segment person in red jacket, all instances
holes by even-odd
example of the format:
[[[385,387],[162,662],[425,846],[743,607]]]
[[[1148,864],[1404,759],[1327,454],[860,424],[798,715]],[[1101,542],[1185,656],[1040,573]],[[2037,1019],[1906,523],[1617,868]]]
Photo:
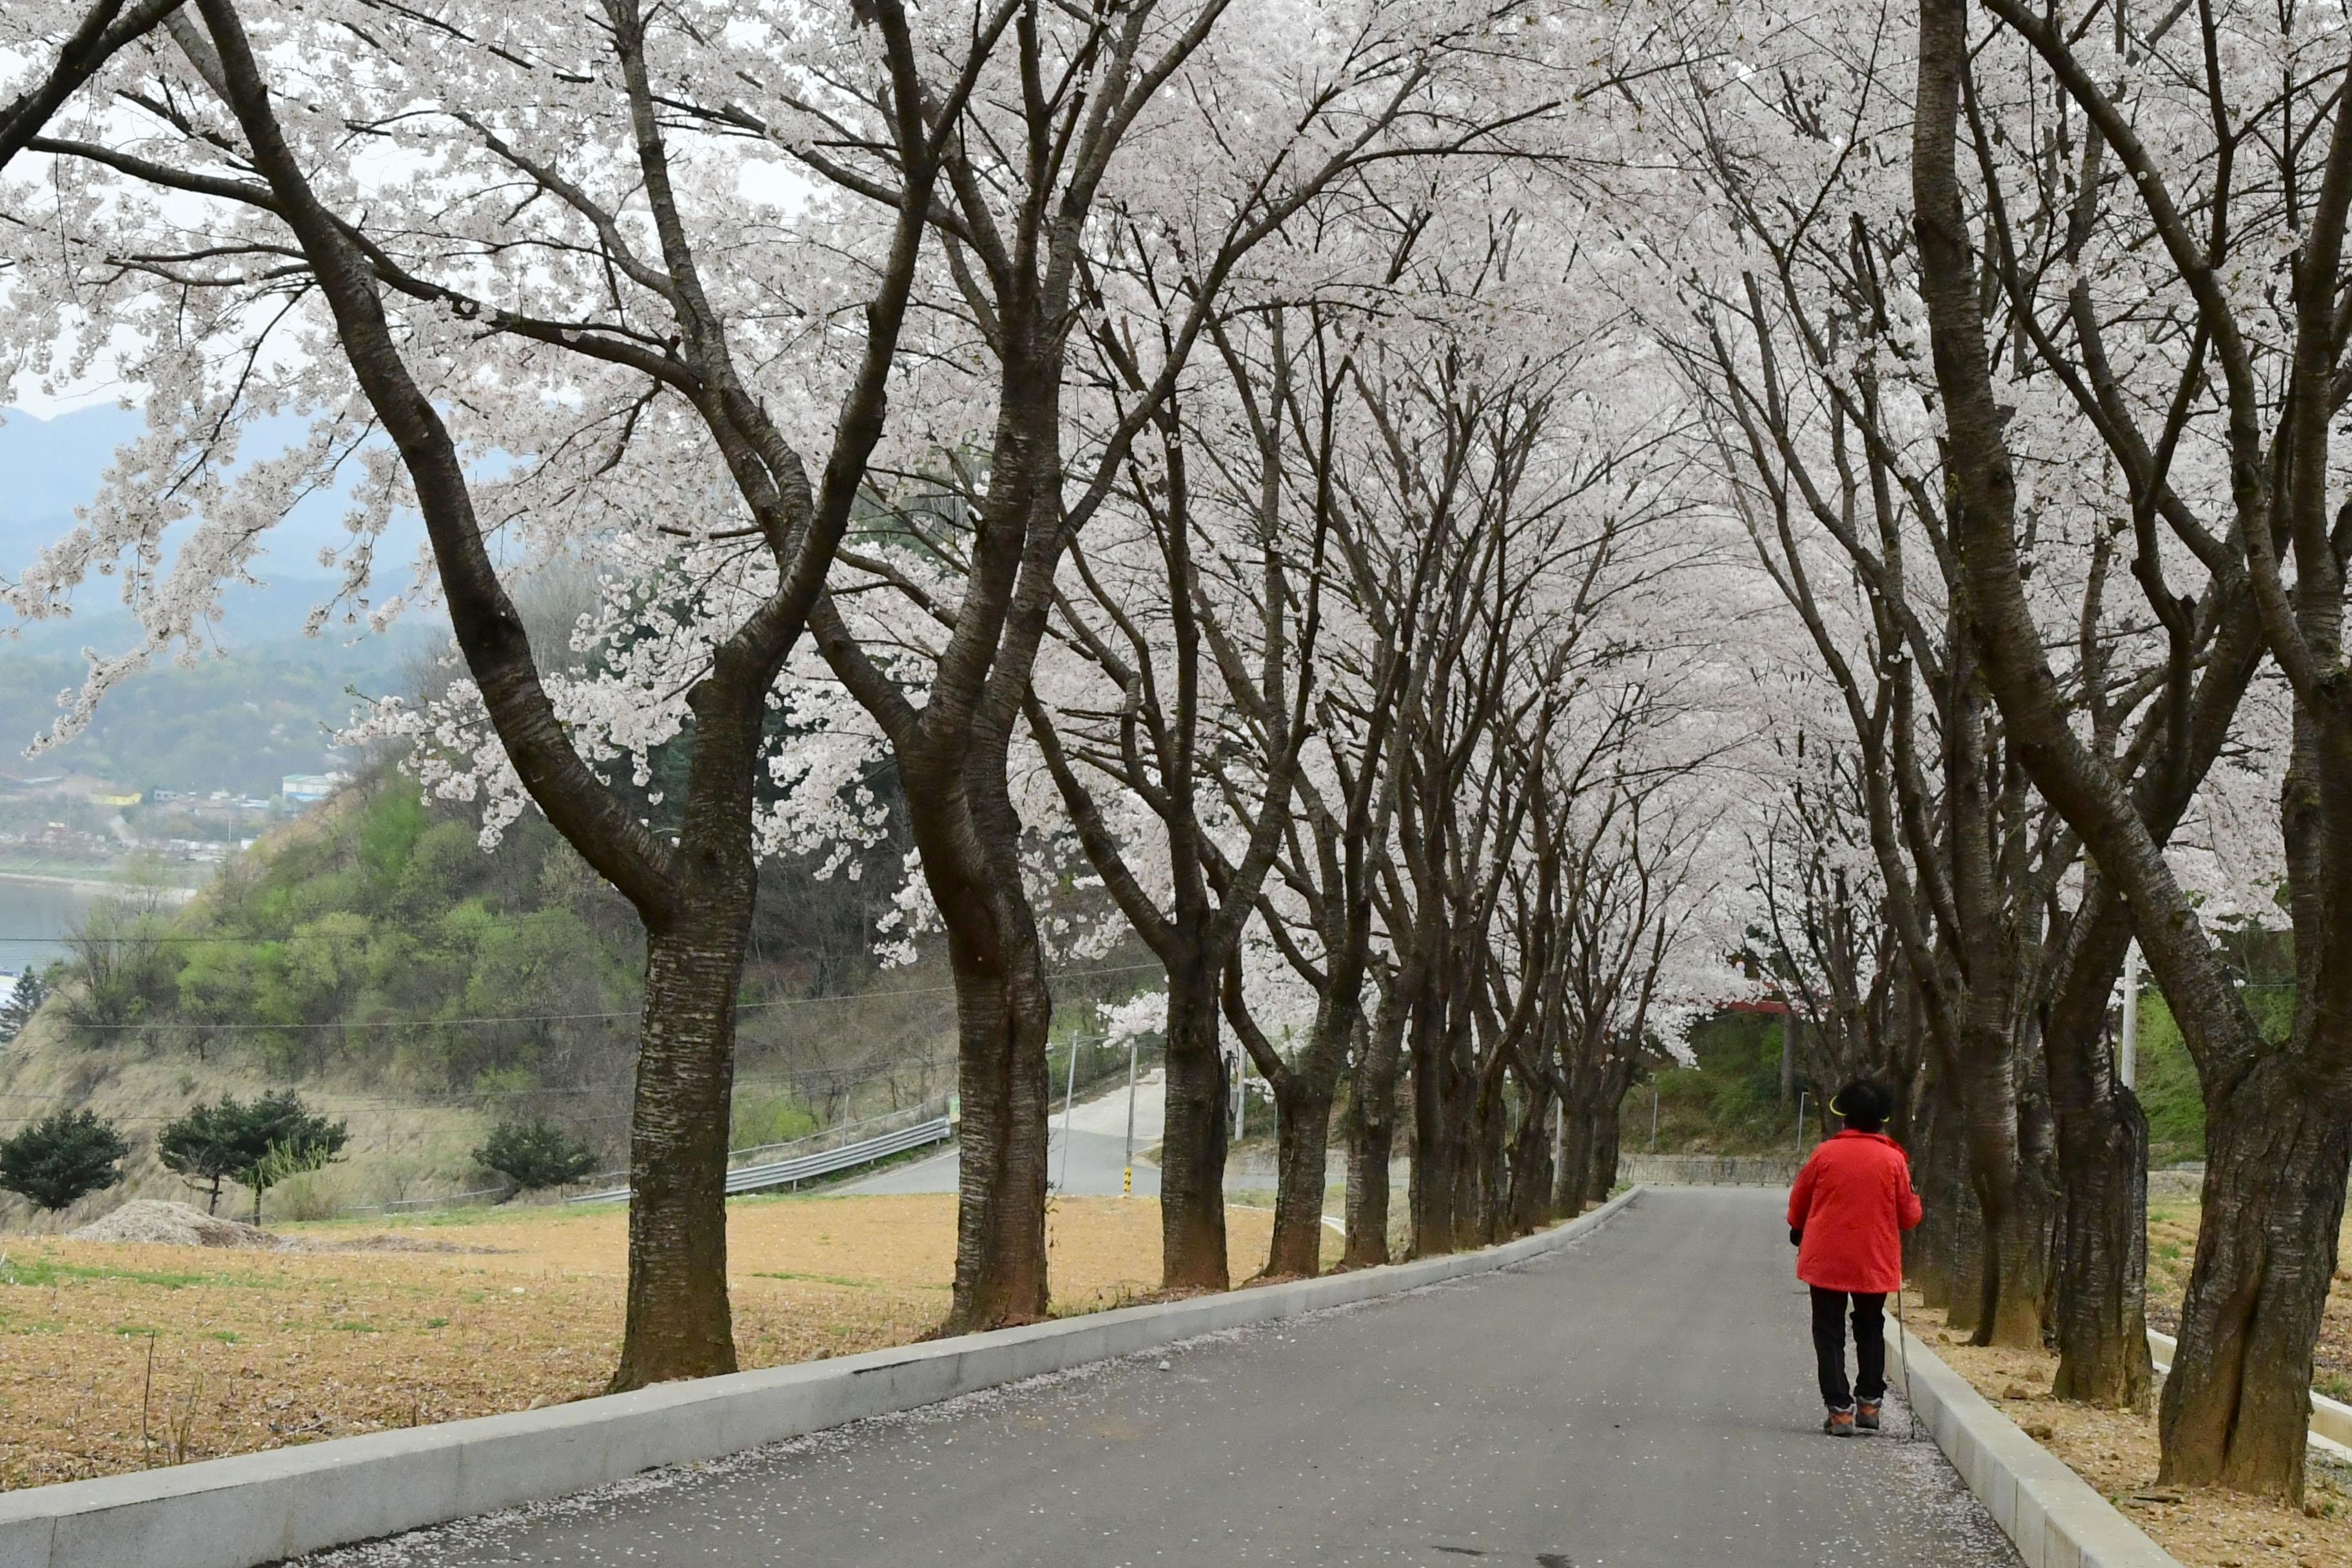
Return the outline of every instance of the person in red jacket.
[[[1798,1247],[1797,1277],[1811,1289],[1812,1329],[1821,1393],[1829,1411],[1822,1430],[1839,1437],[1878,1429],[1885,1388],[1884,1302],[1888,1293],[1901,1289],[1901,1233],[1918,1226],[1924,1215],[1903,1149],[1881,1131],[1893,1107],[1887,1090],[1861,1079],[1840,1089],[1830,1104],[1845,1129],[1817,1147],[1793,1184],[1788,1215],[1791,1242]],[[1845,1372],[1844,1329],[1849,1309],[1856,1343],[1856,1378],[1849,1387]]]

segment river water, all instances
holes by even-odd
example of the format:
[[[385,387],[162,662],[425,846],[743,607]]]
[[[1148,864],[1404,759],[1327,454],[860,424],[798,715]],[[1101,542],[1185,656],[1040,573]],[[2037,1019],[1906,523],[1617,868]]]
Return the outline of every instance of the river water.
[[[12,974],[66,955],[63,938],[83,921],[102,892],[91,886],[35,880],[0,874],[0,971]]]

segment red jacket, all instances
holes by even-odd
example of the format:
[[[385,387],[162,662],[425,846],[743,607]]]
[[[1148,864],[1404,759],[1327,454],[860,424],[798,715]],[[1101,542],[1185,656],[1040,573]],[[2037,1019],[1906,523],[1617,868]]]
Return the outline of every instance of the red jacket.
[[[1921,1203],[1912,1187],[1908,1162],[1901,1148],[1884,1134],[1848,1130],[1820,1144],[1798,1176],[1790,1197],[1789,1226],[1802,1232],[1796,1271],[1801,1281],[1822,1289],[1860,1293],[1893,1293],[1903,1281],[1900,1232],[1916,1226],[1924,1216]]]

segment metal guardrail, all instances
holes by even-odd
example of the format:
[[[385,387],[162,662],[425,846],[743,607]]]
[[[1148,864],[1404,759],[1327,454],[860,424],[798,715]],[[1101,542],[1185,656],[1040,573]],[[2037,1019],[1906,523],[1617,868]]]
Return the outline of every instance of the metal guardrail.
[[[911,1123],[929,1121],[939,1113],[930,1107],[945,1103],[936,1100],[835,1124],[801,1137],[782,1142],[730,1149],[730,1167],[771,1163],[777,1159],[798,1156],[793,1152],[817,1146],[839,1147],[860,1140],[848,1135],[870,1128],[877,1130],[867,1136],[881,1137],[884,1131],[896,1131]],[[612,1173],[622,1177],[625,1171]]]
[[[902,1152],[943,1142],[952,1135],[953,1121],[943,1115],[888,1133],[791,1159],[729,1170],[724,1191],[730,1196],[796,1184],[845,1171]],[[625,1186],[569,1198],[570,1203],[624,1201],[629,1196],[630,1188]]]

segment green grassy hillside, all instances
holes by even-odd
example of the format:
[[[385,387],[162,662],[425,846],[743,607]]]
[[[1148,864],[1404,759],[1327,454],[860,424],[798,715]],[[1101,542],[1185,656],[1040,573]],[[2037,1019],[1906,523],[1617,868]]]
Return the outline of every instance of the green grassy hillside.
[[[58,1221],[35,1221],[16,1200],[0,1197],[0,1224],[68,1225],[131,1195],[187,1196],[152,1154],[156,1130],[199,1100],[289,1088],[351,1125],[348,1159],[272,1191],[268,1214],[292,1219],[489,1185],[470,1156],[494,1123],[545,1116],[585,1140],[609,1170],[624,1166],[641,992],[642,944],[635,914],[537,815],[525,814],[487,854],[470,813],[428,800],[397,770],[378,766],[316,811],[265,837],[184,907],[131,894],[102,902],[77,938],[54,997],[23,1036],[0,1050],[0,1131],[62,1109],[88,1106],[118,1122],[131,1143],[131,1186],[89,1199]],[[811,863],[781,859],[765,867],[742,991],[731,1143],[741,1149],[877,1113],[942,1100],[953,1085],[953,995],[939,960],[884,969],[870,950],[904,846],[886,840],[859,877],[820,877]],[[1123,952],[1058,982],[1053,1068],[1058,1086],[1073,1039],[1094,1026],[1097,1001],[1156,984],[1156,971]],[[1124,1067],[1123,1053],[1086,1052],[1081,1078]]]

